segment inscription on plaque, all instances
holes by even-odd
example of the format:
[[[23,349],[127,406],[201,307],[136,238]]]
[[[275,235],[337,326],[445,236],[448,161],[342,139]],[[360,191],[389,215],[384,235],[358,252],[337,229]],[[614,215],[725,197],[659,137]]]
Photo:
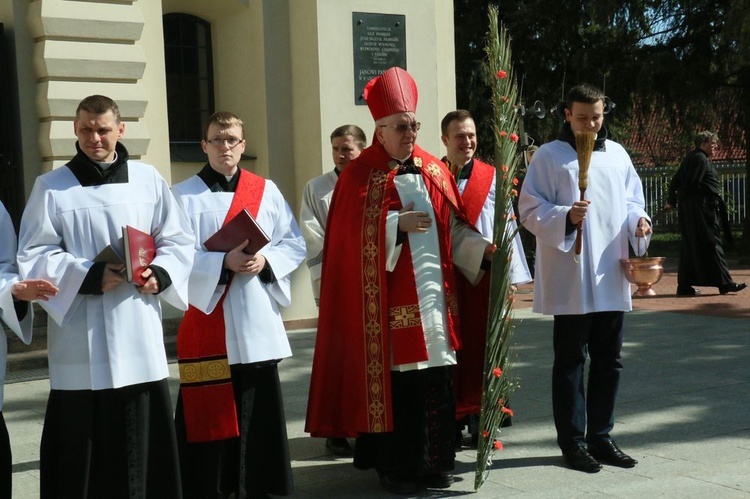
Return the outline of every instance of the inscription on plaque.
[[[365,85],[372,79],[391,67],[396,66],[406,69],[405,15],[352,12],[353,32],[354,89],[355,105],[366,105],[362,95]]]

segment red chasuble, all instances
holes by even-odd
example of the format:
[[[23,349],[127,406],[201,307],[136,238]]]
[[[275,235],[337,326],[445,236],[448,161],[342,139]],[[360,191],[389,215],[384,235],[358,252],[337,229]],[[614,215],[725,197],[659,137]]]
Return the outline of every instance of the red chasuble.
[[[390,384],[391,353],[395,364],[411,363],[426,360],[427,356],[408,239],[404,243],[394,272],[385,272],[385,223],[388,212],[402,208],[394,182],[396,171],[388,166],[394,162],[378,142],[368,148],[343,171],[335,188],[327,221],[322,269],[320,311],[305,431],[320,437],[353,437],[365,433],[389,432],[393,430]],[[463,209],[456,185],[443,163],[416,146],[412,159],[419,170],[430,195],[438,236],[448,320],[447,328],[452,348],[459,349],[457,300],[450,244],[450,226],[453,213],[462,214]]]
[[[486,272],[476,287],[472,285],[461,275],[457,276],[462,343],[462,350],[456,353],[458,363],[454,372],[454,386],[456,397],[456,418],[461,419],[468,414],[480,414],[485,356],[486,335],[489,305],[490,272]],[[473,165],[471,174],[462,195],[466,216],[472,224],[476,225],[496,174],[494,167],[475,159]]]
[[[179,327],[177,345],[180,374],[180,384],[188,442],[205,442],[237,437],[239,433],[230,369],[227,357],[223,303],[231,281],[211,314],[205,314],[191,305],[187,311]],[[245,208],[256,218],[265,186],[265,179],[241,169],[237,187],[223,225]]]

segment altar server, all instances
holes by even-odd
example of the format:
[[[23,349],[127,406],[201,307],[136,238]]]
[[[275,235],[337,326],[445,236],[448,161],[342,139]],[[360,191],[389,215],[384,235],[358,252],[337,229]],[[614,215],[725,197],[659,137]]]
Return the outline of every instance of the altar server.
[[[190,278],[189,292],[190,306],[178,333],[178,356],[180,361],[181,385],[176,417],[185,497],[263,497],[267,494],[290,495],[293,487],[282,396],[277,367],[281,360],[292,355],[279,309],[291,303],[290,274],[305,259],[305,244],[291,209],[274,183],[240,168],[239,163],[246,146],[243,122],[230,112],[218,112],[210,117],[204,127],[202,146],[209,163],[196,175],[173,187],[176,198],[189,219],[196,238],[196,255]],[[243,251],[248,244],[247,240],[227,252],[209,251],[202,244],[243,209],[247,209],[271,241],[252,255]]]
[[[194,251],[190,226],[174,200],[164,179],[153,166],[129,159],[128,151],[119,141],[126,130],[116,103],[108,97],[94,94],[81,101],[74,116],[77,154],[68,164],[37,177],[21,222],[18,261],[22,277],[47,279],[60,289],[58,295],[40,303],[48,314],[48,351],[51,390],[46,411],[40,454],[41,497],[120,497],[181,498],[177,451],[168,383],[169,372],[163,340],[162,315],[159,297],[181,310],[187,308],[187,281]],[[128,225],[154,236],[155,257],[141,276],[147,280],[142,287],[126,281],[122,264],[94,260],[109,244],[122,255],[122,227]]]

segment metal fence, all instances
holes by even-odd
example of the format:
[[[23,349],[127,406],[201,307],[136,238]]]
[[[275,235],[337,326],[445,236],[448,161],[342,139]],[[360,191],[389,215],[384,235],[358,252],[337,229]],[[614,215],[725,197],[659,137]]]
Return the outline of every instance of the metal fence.
[[[646,203],[646,211],[652,216],[654,227],[666,231],[677,231],[677,211],[662,212],[662,208],[666,202],[669,183],[678,166],[673,167],[647,167],[635,168],[642,181]],[[727,205],[730,222],[734,228],[741,228],[746,215],[745,202],[745,180],[746,174],[744,162],[718,162],[714,164],[718,172],[723,189],[723,198]]]

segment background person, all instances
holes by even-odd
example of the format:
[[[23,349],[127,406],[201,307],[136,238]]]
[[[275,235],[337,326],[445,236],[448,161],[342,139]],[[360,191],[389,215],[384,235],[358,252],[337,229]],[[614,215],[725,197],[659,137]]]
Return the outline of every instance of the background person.
[[[709,159],[718,147],[718,135],[709,131],[704,131],[697,134],[694,140],[695,149],[686,156],[670,182],[668,194],[668,200],[663,209],[670,210],[676,205],[678,209],[678,222],[681,236],[677,296],[695,296],[701,292],[692,286],[717,286],[721,295],[746,289],[746,283],[735,283],[731,278],[724,256],[720,231],[721,227],[722,207],[726,210],[721,194],[721,187],[716,169]]]
[[[621,358],[624,312],[632,309],[630,288],[619,261],[628,257],[628,242],[638,251],[636,238],[648,236],[651,232],[640,180],[624,148],[608,139],[604,121],[604,94],[597,88],[585,83],[572,88],[566,96],[565,121],[557,140],[541,146],[534,156],[525,178],[519,200],[520,215],[526,227],[536,236],[537,248],[533,311],[554,316],[553,335],[554,360],[552,380],[553,411],[558,443],[566,463],[575,470],[593,473],[601,469],[601,462],[627,468],[635,466],[638,462],[621,451],[610,435],[614,425],[614,410],[622,367]],[[581,202],[578,181],[579,170],[574,132],[595,132],[597,136],[588,172],[588,187]],[[576,257],[574,251],[577,224],[583,220],[582,253]],[[587,355],[590,359],[588,389],[584,391],[584,366]]]
[[[35,300],[46,300],[57,293],[57,287],[44,280],[33,280],[21,281],[17,275],[16,256],[17,249],[16,236],[12,221],[4,205],[0,203],[0,267],[0,318],[27,346],[31,341],[33,322],[33,308],[28,302]],[[3,394],[7,355],[7,339],[1,330],[2,336],[0,340],[0,497],[10,498],[12,494],[12,457],[9,437],[2,410]]]

